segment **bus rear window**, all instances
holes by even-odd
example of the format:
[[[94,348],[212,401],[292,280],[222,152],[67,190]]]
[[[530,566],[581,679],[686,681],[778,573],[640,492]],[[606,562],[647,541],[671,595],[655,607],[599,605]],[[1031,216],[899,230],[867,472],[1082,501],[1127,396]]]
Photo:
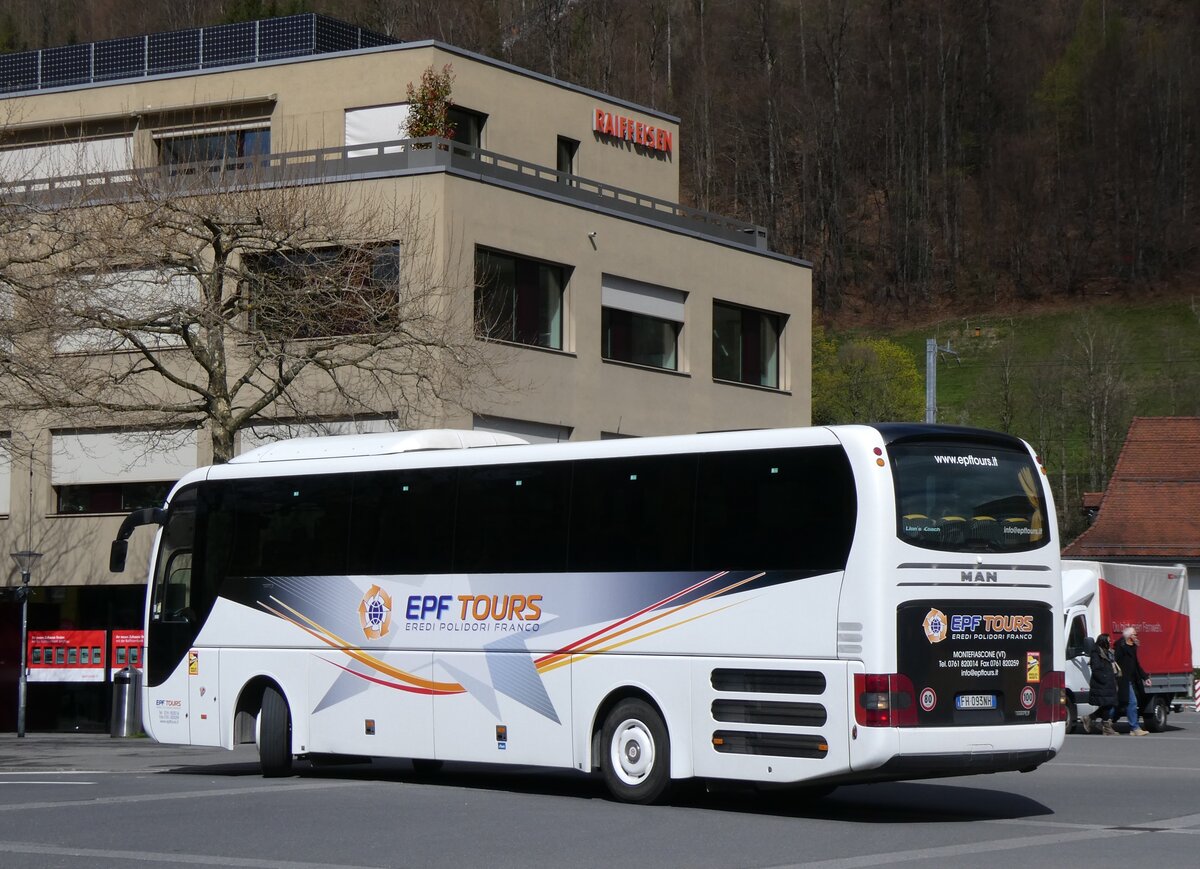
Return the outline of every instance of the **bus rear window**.
[[[929,549],[970,552],[1009,552],[1036,549],[1048,541],[1044,496],[1039,473],[1029,453],[1005,446],[945,441],[892,444],[888,449],[894,470],[898,510],[898,536],[904,541]]]

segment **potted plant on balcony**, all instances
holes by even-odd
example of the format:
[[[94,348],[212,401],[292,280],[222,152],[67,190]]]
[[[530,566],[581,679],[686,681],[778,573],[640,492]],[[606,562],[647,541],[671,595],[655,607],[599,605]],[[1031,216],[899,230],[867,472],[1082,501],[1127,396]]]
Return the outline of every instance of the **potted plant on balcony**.
[[[456,125],[449,119],[449,110],[453,104],[451,97],[453,74],[451,64],[445,64],[439,72],[432,65],[424,70],[419,84],[409,83],[406,90],[406,96],[409,103],[409,111],[406,128],[400,134],[410,139],[433,137],[453,139]],[[418,152],[430,150],[430,143],[417,143],[411,146],[413,153],[409,161],[418,163]],[[419,161],[432,165],[435,161],[431,153],[426,160]],[[446,150],[447,145],[441,144],[438,149]]]

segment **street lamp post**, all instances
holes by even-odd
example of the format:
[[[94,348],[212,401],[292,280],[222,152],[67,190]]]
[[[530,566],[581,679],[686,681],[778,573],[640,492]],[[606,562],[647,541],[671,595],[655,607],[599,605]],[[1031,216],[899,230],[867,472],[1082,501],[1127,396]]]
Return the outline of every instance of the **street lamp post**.
[[[18,704],[17,736],[21,738],[25,736],[26,702],[27,692],[27,619],[29,586],[31,571],[35,563],[42,557],[41,553],[28,550],[10,553],[21,573],[22,585],[17,591],[21,604],[20,662]]]

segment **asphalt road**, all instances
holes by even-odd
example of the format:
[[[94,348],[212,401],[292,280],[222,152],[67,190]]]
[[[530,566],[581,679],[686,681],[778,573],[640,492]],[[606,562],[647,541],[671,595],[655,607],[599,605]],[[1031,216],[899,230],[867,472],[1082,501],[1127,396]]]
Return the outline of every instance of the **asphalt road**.
[[[261,779],[252,749],[225,751],[158,746],[150,741],[50,734],[0,735],[0,867],[64,867],[218,866],[305,869],[316,867],[655,867],[819,867],[825,869],[884,866],[1040,867],[1063,864],[1097,869],[1143,865],[1197,866],[1200,858],[1200,714],[1173,715],[1168,732],[1144,737],[1069,736],[1061,756],[1036,772],[842,788],[820,800],[803,801],[790,794],[680,792],[666,806],[640,807],[611,803],[599,783],[576,774],[450,764],[436,775],[419,776],[403,761],[307,770],[292,779]]]

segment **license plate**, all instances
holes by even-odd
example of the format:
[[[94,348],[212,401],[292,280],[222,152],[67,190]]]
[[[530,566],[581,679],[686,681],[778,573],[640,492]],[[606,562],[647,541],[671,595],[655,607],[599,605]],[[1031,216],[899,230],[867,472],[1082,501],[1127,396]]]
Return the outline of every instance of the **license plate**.
[[[996,708],[996,697],[992,694],[965,694],[956,697],[956,709],[992,709]]]

